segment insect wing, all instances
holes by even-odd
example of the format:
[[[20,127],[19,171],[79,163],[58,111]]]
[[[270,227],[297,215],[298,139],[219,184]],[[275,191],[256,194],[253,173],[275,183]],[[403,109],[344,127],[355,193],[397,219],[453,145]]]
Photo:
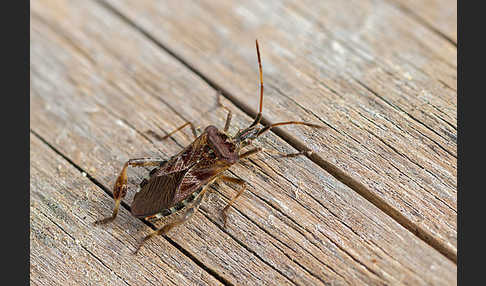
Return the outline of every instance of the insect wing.
[[[166,163],[155,171],[154,170],[153,176],[163,176],[171,173],[178,172],[182,170],[186,170],[190,168],[199,162],[204,154],[203,147],[206,143],[206,135],[204,132],[200,137],[196,138],[194,142],[187,146],[179,153],[173,157]]]
[[[182,200],[191,194],[210,182],[214,177],[225,169],[219,168],[198,169],[197,166],[189,171],[184,178],[177,193],[175,194],[174,199],[174,204]]]
[[[139,192],[135,194],[131,207],[132,214],[137,217],[144,217],[156,214],[162,210],[171,207],[174,200],[174,197],[177,193],[181,183],[189,168],[160,176],[153,176],[143,188]]]

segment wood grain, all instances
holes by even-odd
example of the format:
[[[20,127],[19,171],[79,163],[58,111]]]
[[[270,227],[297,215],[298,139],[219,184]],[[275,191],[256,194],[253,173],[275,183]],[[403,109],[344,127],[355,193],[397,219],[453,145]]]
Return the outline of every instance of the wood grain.
[[[272,123],[290,118],[319,121],[330,127],[317,133],[321,140],[312,142],[302,129],[290,127],[276,133],[297,147],[308,146],[318,152],[315,161],[388,213],[402,224],[455,261],[457,244],[456,221],[457,214],[456,95],[456,47],[406,14],[395,6],[383,1],[326,1],[324,5],[317,5],[313,2],[247,1],[244,6],[233,2],[202,1],[197,5],[168,1],[156,6],[153,2],[107,1],[111,8],[165,48],[171,51],[209,81],[226,92],[229,98],[248,113],[252,111],[248,102],[248,94],[256,94],[255,56],[253,50],[254,37],[258,37],[261,41],[266,94],[265,118]],[[170,12],[182,8],[183,15]]]
[[[416,18],[427,26],[434,30],[450,41],[457,45],[457,1],[453,1],[449,0],[445,1],[433,0],[428,1],[404,0],[393,0],[392,3],[396,3],[399,7],[409,14]]]
[[[123,163],[130,158],[153,156],[166,158],[191,141],[190,132],[182,132],[163,142],[157,142],[145,132],[150,129],[163,135],[191,119],[201,127],[213,124],[222,128],[226,112],[215,108],[217,91],[198,74],[205,58],[212,80],[227,91],[223,101],[235,114],[231,131],[247,126],[252,119],[246,114],[257,106],[257,68],[253,40],[238,49],[246,58],[220,46],[219,59],[213,54],[217,46],[206,49],[204,39],[196,40],[190,29],[181,34],[179,40],[187,44],[173,47],[198,70],[188,67],[111,8],[93,1],[32,1],[31,17],[31,227],[36,235],[31,235],[31,279],[35,284],[48,285],[69,281],[79,284],[142,285],[152,284],[301,285],[354,285],[358,284],[379,285],[456,285],[456,265],[384,212],[328,173],[319,165],[305,157],[289,159],[273,158],[267,152],[231,169],[230,174],[248,181],[249,188],[230,211],[227,230],[222,226],[220,211],[237,190],[236,186],[219,184],[192,220],[163,237],[149,241],[137,257],[131,254],[137,242],[152,229],[165,223],[145,224],[129,215],[128,209],[134,192],[127,196],[120,217],[111,224],[94,228],[90,223],[112,212],[111,187]],[[301,83],[286,70],[277,80],[278,57],[262,47],[276,45],[268,30],[270,40],[261,41],[266,91],[264,114],[270,121],[302,119],[329,124],[325,133],[303,127],[288,128],[264,136],[258,145],[287,152],[296,152],[290,144],[296,142],[320,151],[319,157],[336,154],[322,142],[330,142],[343,152],[353,150],[336,158],[343,161],[340,168],[352,158],[363,159],[356,152],[377,152],[377,147],[359,145],[347,136],[362,139],[355,129],[374,131],[373,124],[404,124],[391,135],[417,143],[409,133],[416,128],[418,141],[429,142],[427,135],[444,145],[439,154],[454,154],[454,142],[447,141],[428,115],[424,115],[425,127],[401,113],[393,118],[391,107],[381,101],[377,106],[368,105],[373,95],[365,93],[370,83],[360,77],[364,101],[336,91],[334,107],[347,114],[352,128],[324,116],[322,111],[331,99],[312,101],[310,96],[295,98],[277,94],[299,90],[307,92],[305,79]],[[361,168],[359,181],[365,181],[364,176],[381,174],[377,163],[369,159],[358,166],[350,165],[342,169],[355,174]],[[52,251],[70,254],[85,267],[74,268],[47,254]],[[405,147],[394,142],[380,145],[382,162],[397,161],[384,147],[394,148],[406,154]],[[366,120],[358,119],[357,108],[360,104],[384,116]],[[129,170],[132,184],[136,184],[147,170]],[[203,59],[192,59],[188,46],[200,49]],[[207,18],[208,2],[192,6]],[[342,84],[344,90],[357,87],[334,76],[334,85]],[[431,205],[439,203],[423,194],[410,192]],[[397,162],[398,170],[410,176],[407,163]],[[164,29],[173,28],[172,34],[178,32],[172,17],[168,17],[172,23],[164,23]],[[162,19],[150,15],[157,12],[155,6],[145,15],[156,23]],[[428,213],[417,227],[426,227],[432,223]],[[234,47],[242,38],[236,33],[227,45]],[[392,189],[394,198],[401,210],[399,189]],[[390,175],[388,186],[397,188],[399,181]],[[408,207],[423,209],[420,201],[412,201]],[[94,279],[79,273],[92,268]],[[196,31],[217,20],[192,26]],[[392,104],[411,112],[401,100]],[[55,265],[58,274],[49,280],[53,267],[44,265]],[[451,215],[452,210],[441,208],[436,211]],[[384,81],[377,81],[388,89],[395,89]],[[430,159],[430,170],[439,163]],[[59,236],[69,243],[59,245]],[[375,144],[377,139],[370,138],[369,144]],[[442,180],[447,172],[436,175]],[[436,179],[439,186],[447,181]],[[308,66],[315,69],[308,56]],[[438,99],[436,105],[446,104]],[[418,173],[416,180],[424,180]]]
[[[105,229],[93,227],[92,222],[98,218],[101,211],[112,206],[106,199],[106,194],[69,162],[32,134],[30,140],[31,158],[31,267],[31,283],[38,285],[161,285],[192,285],[196,284],[215,285],[219,282],[164,239],[152,249],[159,255],[141,256],[134,260],[130,250],[138,243],[139,237],[138,231],[146,226],[139,220],[134,220],[126,210],[122,209],[118,219],[119,224],[113,224]]]

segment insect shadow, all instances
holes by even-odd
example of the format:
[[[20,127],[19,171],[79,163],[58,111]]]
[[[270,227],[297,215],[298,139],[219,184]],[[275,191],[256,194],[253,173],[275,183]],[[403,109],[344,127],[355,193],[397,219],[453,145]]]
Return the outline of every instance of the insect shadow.
[[[208,125],[200,135],[192,122],[187,122],[165,136],[151,134],[159,140],[165,140],[188,125],[194,136],[194,141],[177,154],[166,161],[159,158],[141,158],[131,159],[126,162],[117,178],[113,188],[114,208],[111,216],[94,222],[98,225],[113,221],[117,216],[121,200],[126,196],[128,188],[127,181],[127,167],[154,167],[146,178],[142,179],[136,192],[131,205],[131,214],[138,218],[142,218],[148,221],[154,221],[181,211],[181,215],[174,220],[157,229],[143,239],[135,250],[135,254],[147,240],[157,235],[163,235],[176,226],[188,220],[198,209],[210,185],[218,180],[233,183],[240,186],[239,191],[221,211],[224,227],[226,228],[228,210],[235,201],[246,189],[246,181],[239,178],[224,175],[225,171],[233,165],[246,158],[264,150],[278,154],[283,157],[292,157],[302,155],[309,155],[312,151],[303,151],[295,153],[283,153],[258,147],[249,148],[245,152],[243,149],[252,145],[253,141],[274,127],[286,125],[303,125],[315,128],[323,128],[323,126],[305,122],[293,121],[281,122],[261,127],[264,88],[263,81],[261,60],[258,42],[256,39],[256,48],[258,60],[260,80],[260,92],[259,111],[254,120],[247,128],[240,130],[233,135],[228,133],[232,117],[232,111],[220,103],[218,93],[218,104],[228,111],[224,127],[221,131],[213,125]]]

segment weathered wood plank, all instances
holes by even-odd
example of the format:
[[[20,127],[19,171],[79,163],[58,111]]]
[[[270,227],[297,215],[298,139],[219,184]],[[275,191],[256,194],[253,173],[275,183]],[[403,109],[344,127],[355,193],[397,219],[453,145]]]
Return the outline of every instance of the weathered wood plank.
[[[35,201],[31,203],[31,211],[30,247],[31,251],[30,270],[31,284],[36,285],[88,285],[85,281],[90,281],[91,286],[97,283],[108,283],[112,285],[127,285],[127,283],[108,268],[80,244],[78,240],[74,238],[55,223],[45,214],[34,205],[38,204]],[[42,151],[37,148],[36,151]]]
[[[171,124],[183,124],[177,121],[177,115],[168,108],[161,107],[158,101],[141,102],[138,108],[135,102],[123,101],[123,88],[129,88],[123,83],[122,74],[119,78],[113,73],[123,72],[125,68],[118,62],[118,58],[131,55],[115,47],[127,39],[139,38],[137,43],[142,51],[148,43],[140,40],[138,33],[127,26],[128,36],[116,28],[111,30],[116,34],[120,33],[121,40],[115,45],[103,34],[90,35],[100,38],[86,41],[98,49],[93,54],[99,54],[110,63],[102,68],[91,66],[87,69],[83,69],[83,64],[89,63],[81,52],[73,47],[68,34],[70,30],[64,31],[58,28],[66,22],[58,23],[57,28],[49,23],[40,20],[38,10],[43,7],[35,6],[32,12],[32,86],[31,117],[34,128],[89,173],[107,186],[111,186],[122,163],[130,155],[138,157],[135,151],[146,152],[151,150],[146,146],[150,143],[123,121],[123,116],[129,117],[135,110],[143,116],[138,118],[142,123],[145,116],[157,118],[160,113],[167,116],[162,119]],[[262,283],[270,284],[291,285],[291,281],[249,251],[246,246],[222,231],[201,214],[197,214],[194,219],[196,223],[184,226],[182,230],[173,233],[173,239],[190,251],[192,255],[202,259],[209,268],[217,267],[221,275],[231,280],[243,282],[247,279],[249,284],[258,285]],[[107,28],[103,22],[111,16],[91,4],[87,3],[79,6],[74,5],[71,12],[87,17],[93,11],[102,15],[90,15],[91,27]],[[291,272],[297,272],[295,280],[302,280],[301,284],[320,284],[319,280],[301,269],[299,265],[279,252],[272,256],[286,259],[276,261]],[[98,101],[110,101],[110,107],[116,107],[119,117],[111,117],[111,109],[103,110]],[[96,70],[103,71],[104,75],[95,75],[105,80],[100,87],[96,85],[96,78],[87,81],[84,77],[96,74]],[[98,210],[100,216],[109,214],[111,202],[108,200]],[[157,154],[166,156],[177,152],[181,146],[170,145],[165,153]],[[148,257],[159,256],[159,252],[142,249],[142,253]],[[197,79],[186,70],[184,85]],[[112,15],[112,28],[124,25]],[[331,281],[341,279],[337,274],[323,274]],[[160,53],[152,46],[150,57],[161,57]],[[155,105],[151,113],[143,114],[147,104]],[[199,81],[200,88],[207,94],[209,88]],[[269,244],[267,248],[260,248],[267,252],[276,248]],[[171,61],[170,57],[166,55],[160,61]],[[90,98],[89,94],[98,94],[102,97]],[[135,95],[144,91],[140,90],[129,91]],[[100,88],[90,93],[85,92],[92,88]],[[127,245],[125,249],[133,250],[133,245]],[[87,18],[83,18],[79,24],[85,23]],[[123,221],[118,221],[117,225],[123,226]],[[172,129],[173,125],[167,125],[166,129]],[[158,130],[157,124],[150,127]],[[152,154],[158,151],[152,147]],[[103,95],[113,97],[103,99]],[[145,98],[151,96],[145,92]],[[131,79],[130,84],[137,84]],[[211,233],[211,240],[206,239]],[[168,88],[171,83],[165,82]],[[119,96],[111,96],[114,92]],[[136,101],[144,98],[139,96]],[[111,56],[106,58],[105,53]],[[121,158],[115,157],[122,154]]]
[[[222,228],[218,213],[236,190],[223,186],[217,188],[224,198],[208,200],[193,220],[167,235],[195,258],[233,284],[346,284],[454,284],[456,267],[453,263],[400,226],[389,217],[306,158],[297,158],[290,161],[270,158],[267,153],[233,169],[233,174],[248,180],[251,189],[242,196],[230,213],[228,230]],[[197,117],[203,126],[213,122],[221,127],[225,114],[223,110],[203,113],[214,108],[215,91],[186,68],[109,11],[90,2],[59,2],[57,6],[50,6],[43,2],[36,2],[32,4],[31,23],[31,126],[34,131],[105,187],[111,186],[123,162],[129,158],[156,154],[165,157],[176,152],[191,140],[182,132],[170,140],[153,145],[143,132],[148,129],[167,132],[182,124],[187,119]],[[157,249],[167,243],[161,238],[149,242],[140,252],[147,259],[165,260]],[[109,236],[113,229],[126,228],[128,233],[141,223],[127,217],[101,229]],[[93,220],[111,212],[111,201],[101,192],[105,199],[92,203]],[[268,134],[261,142],[283,151],[292,151],[291,147],[273,134]],[[251,120],[229,102],[224,101],[236,114],[233,128],[245,126]],[[114,259],[129,255],[136,242],[132,237],[125,246],[120,238],[120,254],[114,254]],[[310,143],[318,139],[313,132],[302,129]],[[129,174],[139,178],[143,172],[134,171]],[[139,232],[134,236],[140,238],[147,233]],[[133,264],[134,272],[140,266]]]
[[[414,15],[423,21],[433,29],[436,30],[452,41],[457,44],[457,1],[450,0],[446,1],[440,0],[430,0],[426,1],[410,0],[390,0],[394,2],[407,13]]]
[[[290,118],[325,122],[330,128],[315,135],[321,140],[309,140],[309,135],[304,129],[291,127],[276,133],[299,146],[308,146],[319,151],[318,158],[327,170],[340,170],[338,175],[363,194],[450,258],[455,260],[457,244],[456,221],[457,214],[456,111],[456,47],[390,3],[382,1],[328,1],[319,3],[302,1],[245,1],[245,3],[204,1],[195,3],[137,1],[107,1],[111,7],[175,54],[228,93],[231,99],[248,112],[256,104],[248,102],[248,94],[256,94],[256,80],[254,38],[259,37],[262,46],[266,99],[265,116],[271,123]],[[183,14],[172,12],[179,9],[184,10]]]
[[[91,226],[93,221],[99,218],[100,213],[111,206],[106,199],[107,195],[71,164],[40,140],[31,134],[30,142],[31,172],[30,188],[31,230],[31,255],[30,260],[31,282],[40,285],[199,285],[216,285],[220,283],[166,241],[162,240],[151,248],[159,255],[141,256],[136,257],[131,254],[132,249],[138,243],[140,232],[145,226],[141,221],[133,219],[126,210],[122,209],[117,223],[104,229]]]

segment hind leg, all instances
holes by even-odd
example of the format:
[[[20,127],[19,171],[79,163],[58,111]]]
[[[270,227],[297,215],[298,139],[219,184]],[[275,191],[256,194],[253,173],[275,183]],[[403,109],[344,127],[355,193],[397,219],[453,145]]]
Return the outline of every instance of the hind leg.
[[[139,158],[137,159],[131,159],[126,162],[123,167],[117,179],[113,188],[113,198],[115,202],[113,211],[112,216],[96,221],[95,225],[108,223],[112,221],[116,218],[119,208],[121,201],[125,196],[127,192],[128,187],[127,186],[127,169],[129,166],[134,167],[156,166],[160,166],[161,163],[166,161],[158,158]]]

